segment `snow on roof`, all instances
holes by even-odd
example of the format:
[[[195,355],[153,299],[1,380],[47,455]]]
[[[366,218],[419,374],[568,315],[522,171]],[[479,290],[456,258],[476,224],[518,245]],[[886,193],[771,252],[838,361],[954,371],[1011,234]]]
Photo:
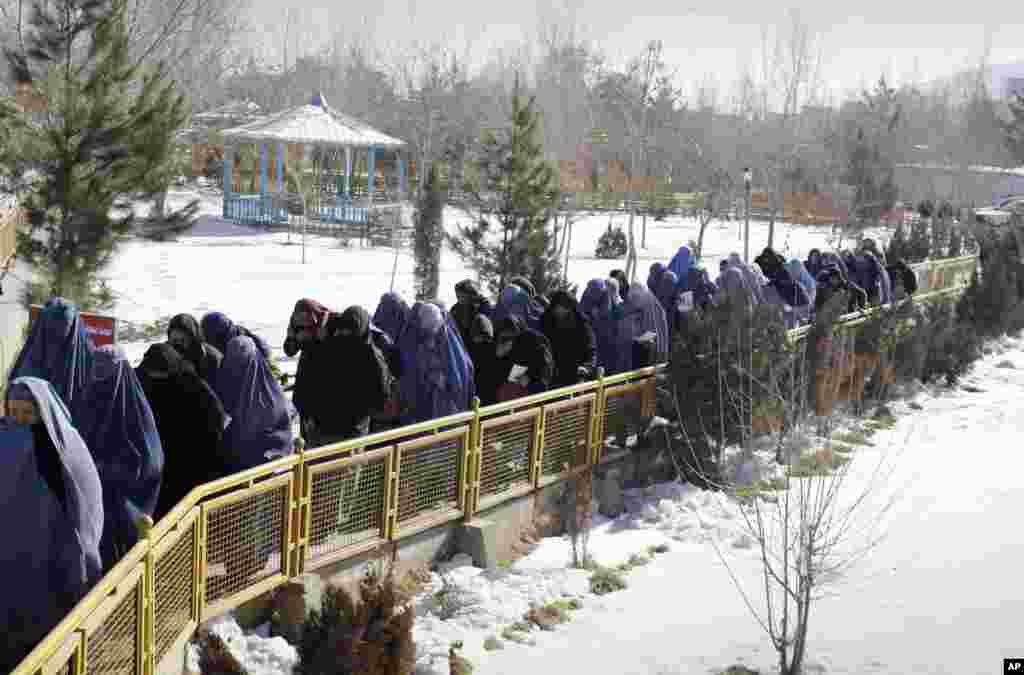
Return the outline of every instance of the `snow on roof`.
[[[404,142],[389,136],[356,119],[343,114],[331,108],[320,93],[313,95],[309,104],[293,108],[244,125],[225,130],[224,137],[239,141],[270,141],[334,146],[395,148],[405,146]]]

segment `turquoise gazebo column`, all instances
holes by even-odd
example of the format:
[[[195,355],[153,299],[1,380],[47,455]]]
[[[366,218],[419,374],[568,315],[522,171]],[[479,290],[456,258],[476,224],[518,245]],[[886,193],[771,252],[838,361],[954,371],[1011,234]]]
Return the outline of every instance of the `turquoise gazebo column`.
[[[276,143],[276,155],[275,172],[277,180],[277,191],[279,194],[283,194],[285,189],[284,176],[284,169],[286,148],[283,142]]]
[[[222,217],[227,220],[229,216],[229,202],[231,199],[234,162],[234,149],[231,145],[225,144],[224,150],[223,171],[223,210]]]
[[[258,205],[256,215],[257,222],[264,223],[268,220],[269,213],[267,196],[268,192],[268,170],[269,166],[268,155],[268,146],[264,141],[259,144],[260,156],[260,197],[257,203]]]
[[[268,184],[268,148],[266,143],[260,143],[260,194],[264,196],[267,192]]]
[[[376,148],[373,146],[368,147],[367,174],[367,191],[369,203],[373,203],[375,188],[375,170]]]
[[[400,199],[404,199],[406,195],[407,177],[405,159],[401,153],[397,153],[397,158],[399,177],[399,191]]]
[[[346,164],[345,175],[345,191],[346,197],[351,198],[351,194],[352,154],[352,150],[351,146],[345,146],[345,160]]]

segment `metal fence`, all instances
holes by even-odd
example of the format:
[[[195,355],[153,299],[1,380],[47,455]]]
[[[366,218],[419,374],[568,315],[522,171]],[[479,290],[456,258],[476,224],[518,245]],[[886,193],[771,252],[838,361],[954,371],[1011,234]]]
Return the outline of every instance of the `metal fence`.
[[[143,531],[144,537],[15,669],[14,675],[153,674],[162,657],[191,636],[200,623],[267,592],[300,574],[383,548],[423,530],[450,522],[470,520],[478,513],[627,454],[629,440],[639,432],[636,420],[655,411],[659,366],[631,372],[314,449],[197,487],[159,522]],[[956,272],[933,272],[929,278],[949,285],[922,296],[923,300],[959,292],[969,260],[941,261],[932,267]],[[846,317],[840,335],[851,334],[866,315]]]

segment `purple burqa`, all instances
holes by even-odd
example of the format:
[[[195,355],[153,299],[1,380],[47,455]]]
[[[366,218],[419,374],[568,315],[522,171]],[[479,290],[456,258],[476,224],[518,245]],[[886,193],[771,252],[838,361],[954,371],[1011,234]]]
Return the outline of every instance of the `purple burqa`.
[[[616,361],[616,372],[625,372],[633,369],[632,341],[649,332],[655,334],[656,354],[657,362],[661,363],[667,360],[670,345],[669,332],[665,311],[653,294],[642,283],[632,283],[623,308],[624,315],[619,327],[619,344],[623,346],[619,351]]]

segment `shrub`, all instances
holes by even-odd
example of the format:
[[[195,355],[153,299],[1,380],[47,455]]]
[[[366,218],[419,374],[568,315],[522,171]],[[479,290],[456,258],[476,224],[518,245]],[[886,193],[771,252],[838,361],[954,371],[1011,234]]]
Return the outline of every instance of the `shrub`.
[[[503,649],[503,646],[500,640],[495,636],[488,636],[485,640],[483,644],[483,648],[488,651],[493,651]]]
[[[449,621],[465,609],[473,605],[475,601],[471,595],[454,584],[448,574],[441,574],[442,587],[431,596],[431,607],[440,619]]]
[[[607,229],[599,238],[595,252],[596,257],[603,259],[617,259],[623,257],[628,252],[628,243],[627,236],[621,227],[613,227],[610,223]]]
[[[627,586],[626,582],[621,572],[614,569],[602,567],[594,571],[590,578],[590,591],[596,595],[604,595],[625,589]]]
[[[358,597],[354,597],[344,588],[330,587],[325,591],[321,611],[311,612],[305,623],[298,649],[300,661],[295,671],[300,675],[411,675],[415,666],[416,649],[413,639],[414,609],[408,596],[400,590],[395,580],[393,565],[383,573],[379,566],[370,566],[358,586]]]

